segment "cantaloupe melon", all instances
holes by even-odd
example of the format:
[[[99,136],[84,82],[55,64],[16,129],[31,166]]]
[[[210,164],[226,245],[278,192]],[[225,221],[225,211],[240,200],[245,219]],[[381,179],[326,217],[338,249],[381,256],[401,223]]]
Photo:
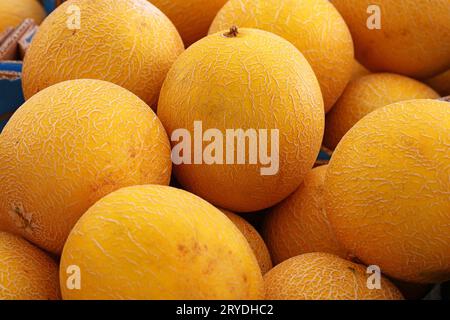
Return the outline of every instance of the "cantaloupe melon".
[[[71,229],[81,215],[101,197],[121,187],[139,184],[168,184],[171,176],[170,146],[167,135],[158,119],[149,106],[132,93],[114,84],[98,80],[71,80],[50,87],[36,94],[17,110],[0,135],[0,229],[19,234],[41,247],[55,253],[60,252]]]
[[[158,106],[158,115],[170,136],[177,138],[179,128],[185,129],[192,142],[184,141],[190,148],[180,155],[181,161],[174,168],[175,175],[182,186],[219,207],[238,212],[252,212],[269,207],[282,200],[295,190],[312,167],[318,154],[323,136],[324,112],[320,88],[313,71],[303,55],[289,42],[271,33],[254,29],[234,29],[230,32],[218,33],[205,38],[193,45],[181,55],[169,72],[162,89]],[[246,147],[243,151],[236,139],[226,139],[227,130],[250,131],[250,139],[245,139]],[[214,143],[202,142],[199,131],[207,132],[211,128],[220,134]],[[174,147],[180,146],[184,139],[172,139]],[[194,121],[200,121],[202,130],[195,129]],[[249,146],[252,140],[258,147],[251,152]],[[266,161],[260,154],[267,154],[272,160]],[[199,149],[200,159],[192,157]],[[200,138],[198,149],[193,143]],[[209,152],[211,144],[218,147]],[[214,158],[207,161],[205,154]],[[242,157],[236,157],[239,149]]]
[[[0,34],[4,31],[9,27],[17,27],[24,19],[30,18],[34,20],[37,24],[40,24],[47,14],[45,12],[38,0],[0,0]]]
[[[272,257],[275,264],[278,264],[292,257],[311,252],[328,252],[346,258],[346,252],[338,243],[329,223],[325,210],[325,206],[323,198],[323,193],[325,176],[328,165],[316,167],[309,172],[302,184],[295,192],[282,202],[276,206],[266,215],[263,227],[263,233]]]
[[[71,0],[64,3],[53,12],[41,26],[30,47],[25,58],[23,70],[23,87],[25,98],[29,98],[36,93],[53,84],[67,80],[85,78],[105,80],[115,83],[133,92],[151,106],[155,104],[163,81],[167,72],[177,57],[183,50],[183,43],[176,29],[167,17],[147,0]]]
[[[188,46],[204,37],[208,34],[208,30],[213,20],[217,13],[228,0],[151,0],[150,2],[156,6],[167,15],[177,28],[186,46]]]
[[[58,273],[58,267],[55,261],[45,253],[20,237],[4,232],[0,232],[0,300],[54,300],[60,298]]]
[[[426,83],[438,92],[443,96],[447,96],[450,95],[450,69],[447,71],[427,80],[426,79]]]
[[[211,26],[210,33],[215,33],[227,29],[232,25],[249,28],[256,28],[272,32],[288,40],[299,49],[311,65],[320,83],[325,105],[325,110],[329,111],[343,91],[351,76],[354,59],[354,53],[353,44],[350,32],[342,17],[328,0],[286,0],[282,1],[276,0],[256,0],[252,1],[230,0],[219,12]]]
[[[449,0],[418,1],[414,0],[351,0],[331,0],[332,4],[339,10],[349,27],[355,44],[356,58],[364,65],[374,72],[388,72],[397,73],[416,78],[425,78],[433,76],[448,69],[450,65],[450,9]]]
[[[407,77],[389,73],[375,73],[357,79],[349,84],[331,111],[327,114],[325,128],[324,145],[328,148],[334,150],[341,139],[358,121],[371,112],[384,106],[397,102],[414,99],[434,99],[439,97],[439,94],[425,84]]]
[[[258,263],[246,239],[231,221],[220,211],[205,201],[185,191],[165,186],[148,185],[130,187],[119,190],[103,198],[87,211],[73,229],[64,248],[60,268],[61,290],[64,299],[217,299],[261,299],[264,294],[263,281]],[[74,265],[80,270],[80,289],[71,289],[71,278],[78,275],[66,272]]]
[[[264,276],[264,280],[266,289],[266,299],[273,300],[404,300],[401,294],[398,290],[390,281],[383,277],[380,280],[381,288],[368,289],[368,279],[371,275],[364,266],[348,261],[328,253],[309,253],[289,259],[278,265]]]
[[[364,263],[378,265],[385,274],[404,281],[423,283],[435,283],[450,279],[450,159],[449,155],[450,135],[450,103],[431,99],[422,99],[396,103],[374,111],[359,122],[347,133],[336,149],[330,162],[325,182],[325,202],[328,217],[338,239],[345,248]]]
[[[257,259],[259,265],[261,269],[262,275],[269,271],[273,267],[271,257],[268,249],[263,239],[256,229],[248,222],[240,216],[227,210],[221,209],[221,210],[235,225],[241,232],[247,240],[255,255]]]

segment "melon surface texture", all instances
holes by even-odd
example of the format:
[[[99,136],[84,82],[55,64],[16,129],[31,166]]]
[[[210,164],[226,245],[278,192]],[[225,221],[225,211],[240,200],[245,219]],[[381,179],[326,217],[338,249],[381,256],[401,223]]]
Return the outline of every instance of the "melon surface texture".
[[[157,8],[145,0],[70,0],[58,7],[42,24],[29,49],[25,58],[23,70],[23,87],[26,100],[43,89],[53,84],[67,80],[84,78],[105,80],[119,85],[134,93],[151,106],[156,103],[161,86],[167,72],[177,57],[184,49],[182,41],[176,29],[167,17]],[[79,12],[79,29],[77,25],[77,12]]]
[[[0,229],[19,234],[39,246],[54,253],[60,253],[70,231],[78,219],[89,207],[106,194],[125,186],[141,184],[169,184],[171,173],[170,144],[164,128],[149,106],[129,91],[111,83],[98,80],[71,80],[50,87],[36,94],[17,110],[0,135]]]
[[[297,188],[313,165],[319,152],[324,130],[324,109],[319,85],[313,71],[305,58],[292,44],[274,34],[259,30],[246,28],[237,30],[234,36],[228,32],[215,34],[201,40],[185,51],[170,70],[161,91],[158,107],[158,115],[170,137],[179,128],[188,130],[189,136],[195,139],[194,122],[201,121],[203,130],[215,129],[225,136],[227,130],[266,130],[268,144],[261,144],[270,153],[277,140],[270,138],[275,129],[279,132],[278,169],[263,176],[261,168],[269,168],[260,161],[252,165],[249,160],[251,155],[248,147],[244,152],[245,164],[237,164],[237,143],[224,143],[222,162],[194,164],[195,159],[191,158],[191,164],[184,162],[174,166],[175,175],[183,187],[219,207],[236,212],[252,212],[269,207],[284,199]],[[225,156],[234,145],[234,162],[226,161]],[[202,152],[211,144],[204,142]],[[180,143],[172,141],[173,146]]]
[[[0,34],[4,31],[9,27],[16,27],[26,19],[29,18],[33,19],[37,24],[40,24],[46,15],[44,8],[41,5],[38,0],[0,0]]]
[[[450,158],[449,154],[450,136],[450,103],[431,99],[422,99],[396,103],[374,111],[359,122],[346,134],[334,152],[330,162],[325,181],[325,203],[328,217],[338,240],[350,253],[360,259],[364,264],[378,265],[383,273],[403,281],[423,283],[436,283],[450,279]]]
[[[263,281],[258,263],[246,239],[231,221],[220,211],[205,201],[185,191],[165,186],[148,185],[130,187],[119,190],[103,198],[86,212],[73,229],[64,248],[60,268],[61,290],[64,299],[182,299],[261,299],[264,294]],[[72,265],[77,265],[81,271],[81,290],[68,290],[66,284],[71,279],[66,269]]]
[[[210,33],[214,33],[228,29],[233,25],[240,27],[260,29],[274,33],[286,39],[296,46],[302,53],[311,65],[319,81],[324,99],[325,111],[329,111],[344,89],[350,79],[352,71],[354,54],[353,44],[350,32],[342,17],[328,0],[258,0],[252,1],[230,0],[219,12],[211,26]]]

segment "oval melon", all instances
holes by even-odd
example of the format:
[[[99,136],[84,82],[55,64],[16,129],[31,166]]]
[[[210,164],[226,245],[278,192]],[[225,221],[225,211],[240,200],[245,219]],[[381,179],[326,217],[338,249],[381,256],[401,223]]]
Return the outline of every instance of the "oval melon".
[[[87,211],[73,229],[65,245],[61,261],[60,276],[63,299],[182,299],[260,299],[263,295],[263,282],[258,263],[249,245],[243,235],[225,215],[205,201],[185,191],[165,186],[148,185],[130,187],[119,190],[103,198]],[[67,290],[66,281],[70,279],[66,269],[72,265],[77,266],[81,272],[81,290]]]
[[[364,266],[348,261],[328,253],[307,253],[287,260],[278,265],[264,276],[264,280],[266,288],[266,299],[271,300],[404,300],[401,294],[398,290],[390,281],[383,277],[381,279],[381,289],[369,289],[367,283],[370,275]]]
[[[361,77],[350,83],[331,111],[327,114],[325,128],[324,145],[328,148],[334,150],[341,139],[355,124],[365,116],[375,110],[384,106],[397,102],[414,99],[434,99],[440,97],[435,91],[426,85],[410,78],[399,75],[387,73],[378,73]]]
[[[256,28],[275,33],[294,44],[302,53],[311,65],[319,81],[324,99],[325,111],[328,112],[341,94],[351,77],[354,60],[354,51],[351,35],[345,22],[336,9],[326,0],[268,0],[245,1],[237,0],[230,0],[218,13],[210,28],[210,33],[215,33],[229,28],[233,25],[249,28]]]
[[[187,47],[204,37],[208,34],[208,30],[213,20],[217,13],[228,0],[151,0],[151,3],[158,7],[163,12],[167,15],[177,28]]]
[[[235,225],[241,232],[247,240],[255,255],[257,259],[259,265],[261,269],[262,275],[269,271],[273,267],[272,262],[270,254],[268,249],[263,239],[256,229],[248,222],[245,219],[238,215],[229,211],[221,209],[221,210]]]
[[[418,1],[414,0],[351,0],[331,0],[332,4],[339,10],[348,25],[354,40],[357,59],[372,71],[377,72],[388,72],[397,73],[416,78],[426,78],[447,70],[450,66],[450,7],[449,0]],[[376,29],[372,28],[373,22],[380,22]]]
[[[114,84],[98,80],[71,80],[50,87],[36,94],[17,110],[0,135],[0,229],[19,234],[43,248],[54,253],[60,252],[71,229],[81,215],[101,197],[121,187],[139,184],[168,184],[171,176],[170,146],[167,135],[158,119],[149,106],[132,93]]]
[[[0,300],[55,300],[60,298],[58,272],[58,267],[55,261],[42,251],[35,247],[25,240],[17,236],[4,232],[0,232]]]
[[[151,106],[156,102],[163,81],[167,72],[177,57],[183,50],[183,43],[175,27],[161,11],[145,0],[73,0],[62,4],[42,24],[29,49],[25,58],[23,70],[23,91],[26,99],[43,89],[53,84],[67,80],[84,78],[106,80],[117,84],[133,92]],[[80,25],[78,29],[67,24],[76,22],[76,12],[70,14],[66,13],[72,8],[80,8]]]
[[[162,89],[158,106],[158,115],[170,136],[180,128],[187,130],[190,138],[197,139],[194,129],[194,121],[200,121],[204,132],[210,129],[217,129],[224,138],[222,143],[223,157],[207,163],[195,164],[193,156],[174,167],[175,175],[183,187],[207,200],[216,206],[237,212],[250,212],[269,207],[282,200],[295,190],[312,167],[319,152],[323,134],[324,117],[323,104],[319,85],[312,69],[300,52],[289,42],[271,33],[254,29],[240,29],[235,33],[219,33],[200,40],[183,53],[169,72]],[[239,145],[235,141],[226,140],[226,131],[239,129],[252,130],[259,139],[263,139],[265,131],[268,143],[258,144],[259,155],[265,146],[268,155],[272,154],[272,167],[262,164],[261,157],[255,153],[250,154],[248,146],[243,152],[245,159],[239,163],[236,155]],[[233,161],[226,160],[226,154],[232,152]],[[254,163],[250,163],[250,155],[258,158]],[[210,144],[205,142],[200,153]],[[279,139],[271,138],[276,134],[278,129]],[[264,168],[271,172],[263,173]],[[178,146],[179,141],[172,144]],[[194,155],[194,147],[190,148]]]
[[[34,20],[36,24],[40,24],[44,19],[46,15],[44,8],[41,5],[38,0],[0,0],[0,33],[4,32],[8,27],[17,27],[24,19],[30,18]]]
[[[297,190],[286,199],[275,207],[266,215],[263,227],[263,233],[275,264],[278,264],[290,258],[301,254],[313,252],[324,252],[331,253],[346,258],[346,252],[337,241],[326,215],[323,194],[325,176],[328,165],[317,167],[310,171],[303,182]]]
[[[385,274],[403,281],[423,283],[435,283],[450,279],[450,159],[449,155],[450,135],[450,103],[428,99],[422,99],[396,103],[374,111],[359,122],[348,132],[336,149],[330,162],[325,182],[325,202],[328,217],[338,239],[345,248],[364,263],[378,265]]]

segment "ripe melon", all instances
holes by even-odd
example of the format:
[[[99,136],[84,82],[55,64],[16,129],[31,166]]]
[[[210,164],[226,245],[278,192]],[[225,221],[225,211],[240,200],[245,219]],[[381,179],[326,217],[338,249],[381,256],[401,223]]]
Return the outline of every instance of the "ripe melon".
[[[104,197],[86,212],[73,229],[64,248],[60,268],[61,290],[64,299],[175,299],[179,300],[204,299],[261,299],[264,294],[263,280],[258,263],[246,239],[228,218],[217,209],[205,201],[185,191],[165,186],[148,185],[124,188]],[[66,285],[72,274],[67,272],[69,266],[77,266],[81,272],[81,289],[70,290]]]
[[[449,96],[450,94],[450,69],[447,71],[427,80],[426,83],[438,92],[443,96]]]
[[[290,258],[301,254],[313,252],[328,252],[346,258],[346,252],[337,242],[326,215],[323,194],[325,176],[328,165],[316,167],[308,174],[300,187],[291,195],[285,200],[273,208],[266,216],[263,227],[263,233],[272,257],[275,264],[278,264]]]
[[[187,47],[204,37],[208,34],[208,30],[213,20],[217,13],[228,0],[151,0],[152,3],[168,16],[177,28]]]
[[[117,84],[133,92],[151,106],[156,102],[163,80],[174,61],[183,50],[183,43],[176,29],[170,21],[161,11],[145,0],[72,0],[66,2],[59,7],[45,20],[33,41],[25,58],[23,70],[23,91],[26,99],[43,89],[53,84],[67,80],[84,78],[106,80]],[[80,29],[75,28],[77,13],[67,14],[75,8],[79,8],[80,20]]]
[[[450,4],[448,0],[419,1],[413,0],[351,0],[330,0],[342,15],[349,26],[355,44],[356,58],[373,72],[391,72],[419,78],[426,78],[447,70],[450,66]],[[381,22],[377,27],[374,22]]]
[[[114,84],[98,80],[71,80],[50,87],[36,94],[17,110],[0,135],[0,229],[19,234],[43,248],[54,253],[60,252],[71,229],[81,215],[101,197],[121,187],[139,184],[168,184],[171,176],[170,146],[167,135],[158,119],[149,106],[132,93]]]
[[[336,104],[326,117],[324,144],[327,148],[334,150],[345,134],[360,120],[365,116],[375,110],[393,103],[407,100],[418,99],[435,99],[440,96],[432,89],[426,85],[410,78],[394,74],[386,73],[375,73],[360,78],[350,83]]]
[[[336,9],[326,0],[268,0],[245,1],[237,0],[230,0],[219,12],[211,26],[210,33],[214,33],[227,29],[232,25],[249,28],[256,28],[275,33],[289,41],[299,49],[311,65],[319,81],[325,102],[325,112],[329,111],[343,91],[351,76],[354,59],[354,50],[351,35],[345,22]]]
[[[401,294],[398,290],[390,281],[383,277],[381,279],[381,289],[369,289],[367,283],[370,276],[364,266],[348,261],[331,254],[325,253],[309,253],[303,255],[297,256],[285,261],[274,268],[265,275],[264,279],[266,290],[266,299],[271,300],[404,300]]]
[[[44,19],[46,15],[45,11],[41,5],[38,0],[0,0],[0,33],[4,32],[8,27],[17,27],[24,19],[30,18],[34,20],[39,25]]]
[[[219,33],[202,39],[183,53],[169,72],[162,89],[158,106],[158,115],[170,136],[180,128],[186,129],[191,137],[196,140],[193,121],[200,121],[204,132],[215,128],[223,137],[223,158],[218,147],[215,160],[210,162],[193,160],[194,146],[191,156],[184,154],[185,160],[174,167],[175,176],[185,188],[219,207],[238,212],[251,212],[269,207],[282,200],[295,190],[312,167],[319,152],[324,130],[324,118],[323,103],[318,82],[311,67],[299,51],[287,41],[271,33],[254,29],[238,29],[231,32]],[[238,161],[236,154],[239,147],[235,140],[225,139],[227,130],[255,130],[258,140],[263,139],[265,131],[268,143],[258,143],[258,154],[249,152],[249,139],[245,139],[247,147],[242,152],[245,161]],[[272,155],[272,166],[263,164],[261,153]],[[200,155],[205,154],[210,143],[204,142]],[[250,163],[250,156],[255,156],[257,161]],[[226,159],[226,153],[231,153],[231,159]],[[278,129],[279,139],[271,138],[276,135]],[[182,142],[172,142],[176,145]]]
[[[256,229],[248,222],[243,218],[238,215],[226,210],[220,209],[235,225],[241,232],[247,240],[255,255],[261,270],[262,274],[264,274],[269,271],[273,267],[271,257],[268,249],[263,239]]]
[[[349,252],[365,263],[378,265],[385,274],[404,281],[422,283],[435,283],[450,279],[450,159],[449,155],[450,135],[450,103],[431,99],[423,99],[396,103],[376,110],[356,124],[346,135],[336,149],[330,162],[325,182],[325,202],[328,217],[338,239]]]
[[[20,237],[4,232],[0,232],[0,300],[55,300],[60,298],[59,288],[58,269],[56,262],[45,253]]]

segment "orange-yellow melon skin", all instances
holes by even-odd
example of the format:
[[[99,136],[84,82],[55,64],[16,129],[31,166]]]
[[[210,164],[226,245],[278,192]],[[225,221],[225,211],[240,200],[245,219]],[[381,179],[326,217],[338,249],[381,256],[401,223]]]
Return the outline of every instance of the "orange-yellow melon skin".
[[[337,255],[346,258],[346,252],[338,243],[329,223],[325,210],[325,206],[323,196],[324,183],[327,165],[317,167],[310,171],[300,186],[295,192],[282,202],[273,208],[266,216],[263,226],[263,233],[272,257],[275,264],[278,264],[292,257],[311,252],[325,252]]]
[[[217,13],[228,0],[151,0],[150,2],[160,9],[175,25],[184,41],[185,45],[187,47],[204,37],[208,34],[208,30],[213,20]]]
[[[64,3],[53,12],[42,24],[25,57],[23,71],[23,91],[26,99],[43,89],[53,84],[67,80],[84,78],[106,80],[117,84],[131,91],[151,106],[155,104],[163,81],[172,64],[184,49],[182,41],[176,29],[170,21],[161,11],[145,0],[72,0]],[[75,14],[67,14],[68,9],[80,8],[80,29],[72,29],[67,26],[68,20]]]
[[[229,38],[220,33],[204,38],[189,48],[177,61],[169,72],[162,89],[158,106],[158,115],[170,137],[176,129],[185,128],[194,138],[194,121],[202,121],[203,131],[213,128],[219,129],[224,136],[228,129],[258,130],[267,129],[270,141],[271,130],[279,129],[279,171],[274,175],[261,175],[261,168],[268,167],[260,164],[249,164],[249,155],[246,149],[246,164],[225,164],[199,165],[182,164],[174,166],[174,171],[178,181],[188,190],[202,197],[218,207],[237,212],[251,212],[270,207],[285,198],[296,189],[313,165],[319,151],[323,135],[324,115],[322,98],[317,80],[307,61],[293,45],[276,35],[256,29],[240,29],[237,37]],[[225,156],[227,147],[223,149]]]
[[[331,111],[327,114],[325,127],[324,144],[327,148],[334,150],[344,135],[360,120],[365,116],[377,109],[396,102],[415,99],[435,99],[440,96],[433,89],[422,83],[413,79],[400,75],[388,73],[376,73],[358,78],[350,83]]]
[[[358,60],[355,60],[353,66],[352,73],[350,81],[353,81],[358,79],[364,76],[371,74],[371,72],[357,61]]]
[[[450,69],[432,78],[427,80],[426,83],[438,92],[443,96],[449,96],[450,94]]]
[[[370,275],[366,273],[366,267],[343,259],[331,254],[325,253],[310,253],[297,256],[283,262],[275,267],[264,276],[264,280],[266,289],[266,299],[271,300],[404,300],[398,289],[384,277],[381,278],[381,289],[369,289],[367,285],[367,280]]]
[[[233,25],[249,28],[256,28],[275,33],[289,41],[299,49],[311,65],[319,81],[324,99],[325,111],[328,112],[341,94],[351,77],[354,57],[354,50],[351,35],[345,22],[336,9],[326,0],[258,0],[252,1],[230,0],[219,12],[211,26],[209,33],[213,33],[228,29]]]
[[[357,59],[364,65],[374,72],[388,72],[397,73],[416,78],[426,78],[447,70],[450,66],[450,10],[450,4],[448,0],[419,1],[413,0],[351,0],[331,0],[332,4],[339,10],[348,25],[353,37]],[[367,22],[373,14],[367,12],[370,5],[377,5],[381,10],[381,29],[368,29]]]
[[[55,261],[45,253],[20,237],[4,232],[0,232],[0,300],[55,300],[60,299],[58,272],[58,267]]]
[[[60,268],[61,290],[64,299],[148,299],[152,300],[231,299],[261,299],[264,295],[263,279],[256,259],[246,239],[230,220],[220,211],[205,201],[185,191],[165,186],[148,185],[123,188],[103,198],[87,211],[73,229],[64,248]],[[65,281],[70,280],[66,271],[69,265],[77,265],[81,271],[81,290],[68,290]]]
[[[396,103],[374,111],[359,122],[348,132],[336,149],[330,162],[325,182],[325,202],[328,217],[338,240],[348,251],[366,264],[377,264],[385,274],[404,281],[422,283],[435,283],[450,279],[450,160],[449,156],[450,134],[450,103],[436,100],[424,99]]]
[[[121,187],[139,184],[169,184],[171,173],[170,143],[162,125],[149,106],[132,93],[114,84],[98,80],[72,80],[55,85],[36,94],[17,110],[0,135],[0,229],[19,234],[41,247],[54,253],[60,253],[69,232],[80,216],[101,197]]]
[[[9,27],[17,27],[24,19],[30,18],[34,20],[38,25],[45,19],[46,14],[44,9],[38,0],[0,0],[0,34],[4,31]]]
[[[235,225],[241,232],[247,240],[255,255],[261,270],[262,274],[267,273],[273,267],[271,257],[268,249],[263,239],[256,229],[248,222],[245,219],[234,213],[221,209],[221,210]]]

